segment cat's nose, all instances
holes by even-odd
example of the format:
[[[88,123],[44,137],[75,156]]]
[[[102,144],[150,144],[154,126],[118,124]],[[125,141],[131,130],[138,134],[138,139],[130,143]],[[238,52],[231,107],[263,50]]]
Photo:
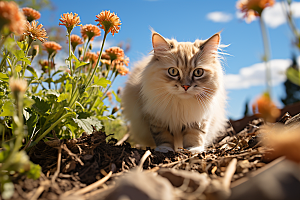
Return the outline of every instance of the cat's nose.
[[[180,85],[185,89],[183,90],[187,91],[190,86],[191,85]]]

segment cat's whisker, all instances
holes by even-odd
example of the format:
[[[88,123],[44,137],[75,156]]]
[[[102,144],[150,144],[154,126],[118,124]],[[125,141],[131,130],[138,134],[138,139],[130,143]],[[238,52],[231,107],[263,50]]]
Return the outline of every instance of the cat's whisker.
[[[217,89],[210,88],[203,86],[201,87],[208,90],[216,91],[215,90]]]
[[[206,88],[207,87],[202,87],[204,92],[210,93],[211,94],[215,94],[216,93],[216,89]]]
[[[199,95],[195,95],[196,98],[201,107],[205,109],[204,105],[203,105],[201,97]],[[205,112],[206,112],[206,111],[205,110]]]
[[[215,93],[203,90],[205,91],[201,92],[208,95],[211,97],[213,97]]]
[[[202,94],[198,94],[196,95],[198,102],[200,102],[202,109],[203,107],[206,114],[208,111],[208,109],[206,105],[204,100],[205,100],[203,96],[200,95]]]
[[[203,99],[203,102],[205,106],[207,114],[209,109],[209,108],[207,104],[208,103],[206,102],[210,100],[207,98],[208,97],[203,94],[201,92],[200,95]]]
[[[212,100],[215,95],[213,94],[208,93],[207,91],[203,91],[202,94],[206,96],[209,100]]]

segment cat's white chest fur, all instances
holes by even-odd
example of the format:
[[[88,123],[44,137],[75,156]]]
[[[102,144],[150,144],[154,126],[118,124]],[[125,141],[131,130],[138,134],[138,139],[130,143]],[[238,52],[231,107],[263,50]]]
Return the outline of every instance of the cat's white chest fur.
[[[144,104],[142,109],[143,113],[150,115],[155,120],[159,121],[162,125],[168,127],[173,134],[181,130],[182,126],[187,126],[192,123],[200,123],[207,115],[211,108],[209,107],[206,108],[201,105],[198,100],[194,97],[187,99],[181,99],[174,95],[171,95],[167,93],[163,95],[164,89],[161,90],[162,95],[154,95],[150,96],[150,94],[145,91],[148,94],[144,94],[144,92],[142,89],[142,95]]]

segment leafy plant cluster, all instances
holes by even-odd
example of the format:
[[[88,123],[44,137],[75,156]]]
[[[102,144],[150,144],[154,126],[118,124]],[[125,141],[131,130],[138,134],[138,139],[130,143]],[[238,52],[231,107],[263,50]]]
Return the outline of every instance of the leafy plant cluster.
[[[91,38],[85,39],[79,51],[72,47],[71,42],[71,32],[75,26],[70,28],[66,24],[67,29],[68,47],[68,56],[65,60],[67,65],[63,67],[54,67],[57,50],[51,53],[48,50],[47,65],[43,65],[43,73],[38,73],[37,52],[31,53],[35,50],[32,45],[33,38],[29,35],[24,35],[20,37],[14,34],[8,27],[0,26],[1,36],[0,47],[1,51],[0,70],[0,132],[1,138],[0,161],[0,183],[3,198],[9,198],[12,194],[14,187],[10,180],[10,176],[14,175],[25,174],[32,178],[38,178],[40,173],[40,167],[30,162],[26,152],[28,151],[41,140],[52,140],[54,135],[61,139],[75,138],[80,136],[84,132],[90,134],[93,130],[93,126],[97,129],[103,129],[103,121],[107,122],[116,118],[119,109],[115,108],[111,111],[104,101],[108,96],[108,92],[114,95],[116,100],[120,103],[120,99],[116,93],[111,90],[111,86],[118,75],[122,74],[118,68],[123,63],[117,62],[118,56],[109,56],[108,61],[103,62],[101,58],[106,37],[110,31],[114,24],[105,22],[106,27],[101,48],[96,60],[88,59],[84,56],[93,49],[90,44]]]

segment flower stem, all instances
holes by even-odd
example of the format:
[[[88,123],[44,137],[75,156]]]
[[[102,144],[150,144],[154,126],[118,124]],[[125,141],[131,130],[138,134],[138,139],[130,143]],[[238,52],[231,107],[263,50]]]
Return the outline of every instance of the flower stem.
[[[26,50],[25,51],[25,57],[27,57],[30,47],[33,41],[33,40],[30,36],[28,40],[28,45]],[[22,78],[24,78],[27,64],[23,61],[22,62]]]
[[[300,36],[300,34],[298,30],[295,25],[292,15],[292,13],[291,8],[289,3],[287,6],[287,2],[282,2],[282,7],[285,13],[286,13],[287,21],[291,30],[296,38],[297,40]]]
[[[88,38],[88,39],[83,51],[82,61],[86,60],[85,59],[85,54],[88,47],[89,41],[90,43],[91,38]]]
[[[69,66],[71,74],[71,76],[73,76],[72,61],[72,53],[71,44],[71,40],[70,33],[68,33],[68,37],[69,49]]]
[[[95,66],[93,70],[91,75],[86,79],[85,88],[88,88],[91,83],[96,72],[97,71],[101,56],[102,56],[102,52],[103,52],[104,45],[108,32],[105,32],[102,43],[99,55]],[[72,108],[80,94],[79,93],[78,89],[77,88],[76,93],[75,91],[73,98],[72,96],[69,104],[69,107]]]
[[[264,55],[263,59],[265,63],[266,69],[266,80],[267,92],[269,93],[270,99],[272,96],[272,88],[271,75],[270,62],[269,64],[270,55],[269,42],[266,27],[264,22],[261,16],[260,19],[260,25],[262,34],[264,49]]]
[[[101,99],[102,102],[106,94],[111,87],[116,78],[118,74],[117,70],[115,73],[115,75],[112,81],[111,82],[111,83],[106,89],[103,93],[103,95]]]
[[[48,75],[49,77],[48,82],[48,86],[50,90],[51,88],[51,84],[50,80],[51,76],[51,67],[53,66],[50,66],[50,54],[48,57]]]
[[[92,80],[94,75],[98,68],[99,63],[101,58],[104,46],[105,41],[108,33],[106,32],[105,32],[101,47],[97,62],[93,71],[86,84],[86,88],[89,86]]]
[[[17,107],[16,112],[13,117],[14,121],[14,126],[16,126],[14,133],[16,135],[16,139],[12,150],[11,150],[10,154],[1,167],[1,170],[6,170],[12,163],[11,164],[13,157],[14,159],[15,155],[19,150],[22,145],[22,141],[24,136],[23,127],[23,112],[22,114],[23,108],[23,92],[19,92],[13,96],[15,96],[15,98]]]

